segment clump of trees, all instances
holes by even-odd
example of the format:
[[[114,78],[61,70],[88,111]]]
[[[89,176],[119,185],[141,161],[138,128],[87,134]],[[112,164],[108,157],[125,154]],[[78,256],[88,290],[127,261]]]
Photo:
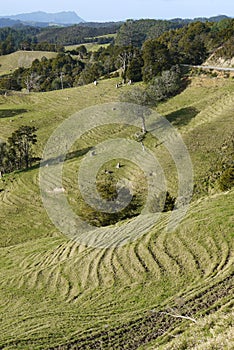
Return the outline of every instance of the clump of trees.
[[[164,70],[170,69],[174,62],[174,59],[172,59],[171,55],[168,48],[162,43],[161,43],[156,40],[149,40],[144,44],[143,51],[143,58],[144,62],[143,71],[143,79],[145,82],[149,82],[152,78],[158,75]]]
[[[0,55],[5,55],[16,51],[20,49],[21,49],[21,44],[23,41],[27,41],[31,43],[35,43],[37,42],[36,35],[41,31],[37,28],[25,26],[24,27],[16,29],[7,27],[8,28],[1,28],[0,31]]]
[[[134,87],[130,90],[121,94],[121,100],[125,102],[134,103],[143,106],[149,106],[147,107],[156,106],[160,102],[165,100],[177,94],[182,88],[184,84],[183,77],[180,67],[176,65],[169,70],[163,71],[161,75],[153,78],[145,87]]]
[[[121,199],[123,204],[128,203],[129,195],[132,201],[123,209],[119,211],[111,213],[104,212],[97,210],[92,207],[88,206],[86,203],[81,201],[81,209],[80,214],[84,219],[84,220],[89,222],[93,225],[98,227],[112,225],[120,221],[134,217],[140,214],[142,208],[144,203],[143,194],[138,192],[131,194],[129,189],[126,187],[118,188],[117,179],[114,173],[107,173],[101,178],[97,179],[97,189],[100,195],[106,202],[110,210],[115,207],[117,198],[121,191]]]
[[[108,37],[98,38],[96,37],[108,34],[116,33],[122,24],[115,23],[107,23],[103,24],[88,23],[81,25],[76,25],[63,28],[50,27],[42,28],[26,26],[22,26],[17,28],[9,28],[11,27],[0,28],[0,55],[5,55],[20,50],[27,50],[52,51],[59,52],[64,51],[63,45],[67,45],[80,44],[88,42],[108,43],[113,41],[113,38]]]
[[[84,63],[79,60],[75,59],[69,54],[59,53],[56,58],[48,59],[45,57],[43,57],[40,62],[38,59],[34,60],[31,67],[27,69],[25,68],[20,68],[13,72],[13,74],[9,76],[5,76],[5,82],[3,79],[0,83],[0,88],[5,89],[10,87],[9,84],[13,84],[15,90],[20,90],[26,88],[28,92],[33,91],[47,91],[60,89],[75,86],[77,82],[77,78],[81,72],[84,68]],[[5,85],[7,82],[7,86]]]
[[[118,32],[115,42],[117,46],[131,46],[141,48],[143,44],[146,40],[158,37],[164,33],[164,32],[174,28],[179,28],[183,25],[181,23],[173,22],[165,20],[157,20],[147,19],[135,20],[129,19],[123,24]]]
[[[27,169],[32,166],[35,159],[33,155],[33,147],[37,142],[36,128],[33,126],[22,126],[18,129],[12,133],[11,137],[8,138],[7,142],[0,143],[0,170],[1,174],[8,173],[16,170],[20,170]]]
[[[218,58],[221,57],[227,59],[232,59],[233,57],[234,49],[234,37],[233,37],[229,39],[224,43],[224,45],[219,48],[216,52],[214,58]]]
[[[153,78],[148,85],[147,90],[150,97],[155,103],[156,104],[169,98],[176,95],[176,94],[182,90],[184,84],[183,75],[179,65],[176,65],[171,67],[171,69],[167,70],[163,70],[161,75]]]
[[[106,226],[113,225],[120,221],[127,220],[140,215],[145,203],[145,198],[144,193],[138,192],[131,194],[128,188],[123,188],[119,189],[121,192],[121,198],[123,203],[128,202],[129,196],[131,196],[131,202],[123,209],[119,211],[113,213],[103,212],[96,210],[83,203],[83,205],[81,208],[81,215],[84,219],[89,221],[93,225],[98,227],[102,226]],[[117,180],[113,174],[107,174],[105,179],[97,181],[97,188],[99,193],[101,197],[107,201],[110,209],[115,207],[117,198],[119,193],[117,191]],[[153,198],[149,208],[148,208],[151,213],[155,213],[172,211],[175,207],[176,203],[176,198],[171,195],[167,190],[165,193],[163,192]]]
[[[0,55],[4,55],[12,53],[18,50],[24,50],[31,51],[35,50],[39,51],[64,52],[64,46],[59,44],[53,43],[49,43],[46,41],[38,42],[37,36],[41,30],[37,28],[29,27],[26,26],[21,28],[16,29],[12,28],[0,28]]]
[[[121,191],[121,199],[123,204],[128,202],[130,197],[132,201],[123,209],[119,211],[112,213],[98,211],[93,208],[88,206],[88,205],[84,203],[80,214],[84,219],[88,221],[93,225],[98,227],[103,226],[107,226],[112,225],[124,220],[130,219],[139,215],[144,207],[145,201],[145,193],[137,191],[131,194],[130,191],[127,187],[118,188],[117,181],[114,174],[110,173],[111,174],[105,174],[105,178],[99,179],[97,182],[97,189],[101,197],[106,200],[108,205],[110,209],[115,207],[117,198]],[[151,213],[172,211],[175,207],[176,198],[170,195],[170,194],[167,190],[166,192],[154,197],[149,210]]]
[[[42,51],[59,52],[64,52],[65,50],[63,45],[52,44],[47,42],[42,42],[36,43],[38,42],[32,42],[32,41],[30,38],[20,43],[20,45],[19,49],[23,50],[32,51]],[[37,39],[34,40],[37,41]]]

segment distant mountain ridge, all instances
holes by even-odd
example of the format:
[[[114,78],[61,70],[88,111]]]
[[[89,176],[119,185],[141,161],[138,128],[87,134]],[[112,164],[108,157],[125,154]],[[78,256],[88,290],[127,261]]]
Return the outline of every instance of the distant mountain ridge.
[[[13,20],[18,21],[25,22],[30,24],[30,22],[42,23],[55,24],[77,24],[85,22],[82,18],[77,15],[76,12],[72,11],[66,11],[55,13],[47,13],[42,11],[38,11],[36,12],[28,13],[16,14],[18,15],[1,16],[1,18]]]
[[[37,12],[17,14],[18,15],[0,16],[0,28],[7,27],[12,27],[19,28],[23,26],[29,26],[41,28],[46,27],[53,26],[66,27],[78,24],[84,26],[98,27],[105,26],[105,22],[91,22],[87,22],[83,19],[77,15],[75,11],[66,11],[55,13],[48,13],[41,11],[37,11]],[[225,19],[229,19],[233,17],[231,17],[224,15],[219,15],[208,18],[202,17],[192,19],[186,18],[178,18],[168,19],[167,21],[179,23],[183,25],[196,21],[207,22],[205,21],[214,22],[218,22]],[[123,23],[124,21],[119,22],[115,22],[106,22],[107,23]]]

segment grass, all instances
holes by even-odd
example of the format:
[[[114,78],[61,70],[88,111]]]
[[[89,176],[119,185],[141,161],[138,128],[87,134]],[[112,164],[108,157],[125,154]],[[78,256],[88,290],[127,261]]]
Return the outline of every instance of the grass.
[[[49,58],[51,58],[56,57],[57,53],[44,51],[18,51],[7,55],[1,56],[0,57],[0,75],[8,74],[13,71],[20,67],[22,67],[29,68],[34,60],[39,59],[40,60],[43,56]]]
[[[106,48],[110,45],[109,43],[105,44],[100,44],[93,42],[89,42],[87,43],[75,45],[71,45],[65,46],[65,50],[67,51],[70,50],[74,50],[78,47],[82,45],[86,45],[85,46],[89,53],[90,52],[94,52],[98,51],[100,47]],[[84,40],[88,39],[109,38],[109,37],[114,38],[116,38],[117,34],[115,33],[113,34],[108,34],[100,36],[98,36],[94,38],[87,38]]]
[[[85,43],[77,45],[71,45],[65,46],[65,50],[67,51],[72,50],[76,50],[78,46],[84,45],[86,48],[88,52],[94,52],[98,51],[101,47],[106,48],[110,45],[109,43],[105,44],[100,44],[93,42],[95,43]]]
[[[163,213],[154,228],[139,239],[122,247],[98,249],[84,246],[65,237],[51,223],[42,204],[38,183],[38,168],[33,168],[27,171],[6,175],[0,182],[0,235],[0,295],[1,321],[0,348],[9,349],[156,349],[204,349],[221,348],[226,349],[233,344],[231,333],[231,291],[233,255],[233,191],[216,193],[211,196],[193,200],[187,216],[175,232],[167,232],[165,228],[170,213]],[[219,80],[194,78],[188,88],[181,94],[158,106],[158,112],[166,116],[180,131],[191,155],[196,179],[201,179],[215,158],[215,150],[221,145],[227,134],[233,127],[233,83],[229,80]],[[5,139],[22,124],[38,126],[38,141],[37,151],[40,156],[47,139],[55,128],[71,114],[86,107],[112,101],[118,101],[120,90],[115,88],[115,80],[103,80],[96,87],[92,84],[87,86],[46,93],[16,94],[0,97],[1,116],[0,121],[1,138]],[[105,139],[109,135],[113,137],[126,136],[129,131],[122,128],[114,131],[111,125],[108,130],[104,129],[86,135],[79,142],[79,149],[83,150]],[[165,171],[170,190],[175,194],[177,186],[176,171],[167,151],[161,146],[154,150]],[[81,153],[65,162],[64,182],[70,189],[70,200],[74,199],[74,177],[83,155]],[[197,324],[162,314],[172,309],[183,315],[189,315],[197,320]],[[123,175],[130,174],[134,180],[135,168],[122,168]],[[147,136],[145,144],[152,148],[156,141]],[[75,211],[78,205],[73,201]]]

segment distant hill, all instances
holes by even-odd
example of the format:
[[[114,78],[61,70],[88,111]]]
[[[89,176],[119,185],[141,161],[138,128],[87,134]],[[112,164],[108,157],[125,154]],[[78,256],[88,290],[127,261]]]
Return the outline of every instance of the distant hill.
[[[9,27],[16,27],[22,25],[22,22],[18,20],[14,20],[7,18],[0,18],[0,28]]]
[[[125,22],[108,22],[104,23],[94,22],[86,22],[73,11],[68,11],[56,13],[48,13],[41,11],[37,11],[37,12],[17,14],[18,15],[0,16],[0,28],[7,27],[21,27],[25,25],[35,27],[46,27],[53,26],[66,27],[71,25],[78,24],[83,26],[94,27],[101,27],[112,26],[113,23],[119,24]],[[231,18],[225,15],[224,15],[220,15],[208,18],[203,17],[191,19],[187,18],[186,19],[180,18],[175,18],[165,21],[182,25],[185,25],[194,21],[198,21],[205,22],[207,21],[212,22],[218,22],[224,19]]]
[[[20,21],[27,24],[36,23],[58,24],[78,24],[84,22],[85,22],[82,18],[77,15],[76,12],[72,11],[67,11],[56,13],[48,13],[40,11],[29,13],[24,13],[15,15],[3,16],[2,18],[16,21]]]
[[[188,18],[182,19],[184,18],[174,18],[169,21],[174,22],[185,24],[198,21],[201,22],[219,22],[225,19],[231,18],[231,17],[224,15],[216,15],[218,16],[208,17],[210,18],[204,17],[199,17],[192,19]]]
[[[215,16],[208,18],[203,17],[199,18],[196,18],[193,20],[198,21],[202,21],[200,22],[205,21],[214,22],[218,22],[222,20],[230,18],[231,17],[229,17],[225,15],[217,15],[219,16]]]

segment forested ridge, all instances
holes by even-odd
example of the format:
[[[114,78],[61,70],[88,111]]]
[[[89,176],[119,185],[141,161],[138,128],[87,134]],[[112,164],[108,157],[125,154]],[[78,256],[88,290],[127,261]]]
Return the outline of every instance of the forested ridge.
[[[96,52],[91,52],[83,45],[71,50],[66,51],[62,45],[58,45],[56,35],[54,39],[54,44],[46,42],[37,42],[38,34],[36,29],[29,29],[31,36],[25,30],[16,31],[11,29],[5,29],[0,32],[3,39],[1,47],[8,51],[11,44],[9,37],[15,38],[16,42],[21,48],[54,51],[59,51],[58,57],[49,59],[35,60],[30,68],[19,68],[11,74],[2,77],[0,81],[0,90],[20,90],[25,87],[29,91],[43,91],[54,90],[88,84],[102,77],[120,76],[123,80],[132,82],[143,81],[147,83],[166,70],[171,69],[174,65],[183,64],[200,65],[208,58],[211,53],[222,47],[221,53],[227,57],[232,56],[234,24],[234,19],[225,19],[218,22],[193,22],[176,29],[170,27],[175,25],[169,21],[142,20],[136,21],[127,20],[118,31],[115,41],[106,47],[101,46]],[[112,34],[117,30],[117,26],[109,27],[91,28],[83,26],[83,36],[95,35],[93,41],[97,39],[97,34],[106,33]],[[58,33],[62,32],[72,36],[74,42],[78,40],[74,32],[82,27],[72,26],[71,28],[58,28]],[[109,40],[108,36],[99,37],[104,40]],[[53,33],[53,29],[47,29],[48,33]],[[44,35],[47,31],[42,31],[38,35]],[[27,33],[27,39],[21,40]]]

